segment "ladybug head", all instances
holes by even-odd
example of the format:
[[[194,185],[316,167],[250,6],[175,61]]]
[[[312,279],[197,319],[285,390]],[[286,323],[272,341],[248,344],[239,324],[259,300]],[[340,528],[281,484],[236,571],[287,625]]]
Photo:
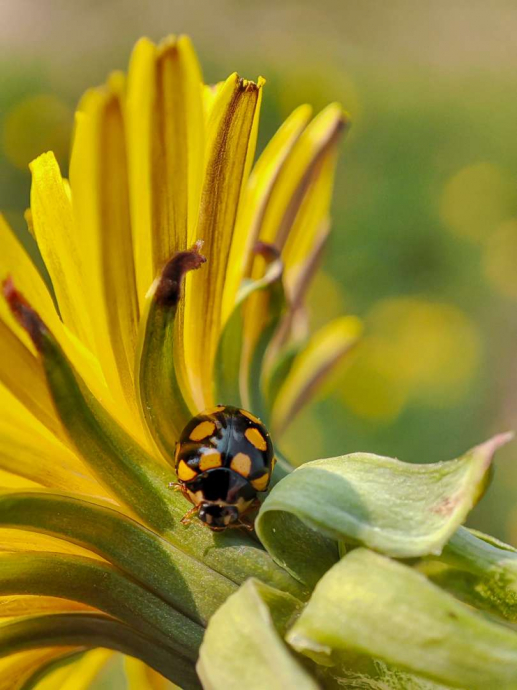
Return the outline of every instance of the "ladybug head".
[[[210,528],[223,529],[232,523],[236,522],[239,518],[239,513],[236,507],[231,505],[223,505],[206,502],[202,502],[198,515],[200,520],[207,524]]]

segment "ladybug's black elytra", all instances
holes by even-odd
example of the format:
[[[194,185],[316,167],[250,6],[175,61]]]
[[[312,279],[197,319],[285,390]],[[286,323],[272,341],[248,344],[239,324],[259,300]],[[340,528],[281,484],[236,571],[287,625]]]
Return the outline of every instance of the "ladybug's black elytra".
[[[268,489],[274,464],[273,446],[268,432],[260,420],[247,411],[232,406],[219,406],[196,415],[191,419],[184,429],[177,444],[175,454],[175,466],[178,482],[171,485],[182,493],[194,506],[181,521],[187,524],[190,518],[196,514],[202,522],[215,531],[221,531],[229,527],[249,527],[248,523],[242,520],[243,515],[258,504],[257,494]]]

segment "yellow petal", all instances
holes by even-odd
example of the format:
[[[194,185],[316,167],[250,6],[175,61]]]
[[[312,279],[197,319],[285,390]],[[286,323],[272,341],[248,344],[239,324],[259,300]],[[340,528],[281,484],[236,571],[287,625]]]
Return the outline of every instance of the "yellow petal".
[[[38,488],[38,484],[28,479],[4,470],[0,469],[0,490],[8,490],[15,491],[27,489],[33,489]]]
[[[223,323],[226,321],[234,305],[237,291],[243,277],[250,274],[253,248],[258,238],[265,211],[276,181],[286,160],[310,119],[312,109],[307,105],[302,105],[289,116],[266,147],[254,167],[248,182],[240,209],[235,233],[233,238],[223,301]]]
[[[25,250],[8,225],[4,217],[0,215],[0,245],[2,249],[0,253],[0,278],[3,282],[10,274],[16,282],[17,286],[24,294],[48,325],[53,328],[57,325],[59,331],[60,322],[51,297],[47,287]]]
[[[137,659],[130,657],[124,657],[124,664],[126,676],[128,684],[128,690],[174,690],[177,686],[152,669],[143,662]]]
[[[84,265],[78,241],[78,234],[74,225],[71,196],[69,186],[63,179],[57,162],[53,153],[49,152],[40,156],[30,164],[32,175],[31,198],[31,220],[35,237],[52,282],[62,320],[78,338],[91,349],[92,345],[90,322],[90,303],[83,276]]]
[[[139,300],[142,307],[146,293],[158,272],[174,252],[186,248],[188,237],[194,235],[201,187],[204,150],[204,123],[201,86],[202,78],[197,59],[189,38],[182,36],[177,39],[172,36],[157,47],[145,38],[136,45],[130,64],[128,82],[127,111],[128,144],[131,203]]]
[[[221,324],[221,305],[233,233],[237,216],[238,206],[249,169],[249,157],[254,150],[255,121],[263,80],[256,84],[241,79],[234,73],[218,91],[210,113],[207,129],[206,167],[196,236],[204,241],[203,252],[207,258],[207,264],[203,270],[187,277],[185,292],[185,332],[187,368],[190,374],[196,403],[200,409],[211,404],[211,372]]]
[[[38,685],[38,690],[86,690],[113,656],[113,651],[102,649],[96,649],[86,653],[76,661],[68,666],[64,669],[60,669],[56,672],[51,673],[42,681]],[[61,670],[67,671],[63,674],[59,674]],[[59,678],[59,682],[55,681]]]
[[[38,649],[16,653],[0,659],[0,690],[18,690],[23,687],[25,683],[37,670],[53,660],[80,648],[68,647],[54,647],[45,649]],[[38,684],[38,690],[40,689],[42,685]]]
[[[194,50],[188,37],[168,38],[158,48],[146,39],[141,40],[135,48],[131,61],[128,80],[127,114],[129,167],[135,262],[140,309],[144,308],[145,295],[159,272],[175,252],[186,249],[195,239],[204,164],[205,128],[202,98],[202,75]],[[175,325],[175,358],[178,378],[187,400],[192,403],[184,355],[183,318],[184,305],[182,301]]]
[[[115,73],[106,88],[88,91],[82,100],[78,111],[70,174],[75,221],[81,241],[81,253],[88,297],[94,348],[109,388],[118,406],[122,420],[138,432],[139,426],[134,395],[133,375],[137,325],[139,316],[132,248],[124,121],[123,116],[123,76]]]
[[[268,357],[270,361],[284,344],[293,338],[293,333],[296,329],[296,323],[304,307],[305,296],[313,278],[320,266],[323,252],[328,240],[330,227],[327,223],[323,223],[321,228],[314,238],[311,250],[300,265],[296,267],[297,271],[292,271],[285,285],[289,298],[289,309],[283,319],[273,341],[272,346],[268,352]]]
[[[0,282],[12,275],[16,288],[20,290],[46,323],[69,358],[81,374],[90,389],[98,397],[111,409],[112,403],[97,361],[83,344],[64,326],[57,313],[47,287],[25,250],[7,224],[4,218],[0,214]],[[18,349],[18,344],[11,337],[4,342],[0,337],[2,351],[7,355],[0,359],[0,380],[8,382],[9,377],[6,369],[12,365],[9,354],[12,350],[15,361],[26,361],[26,352]],[[10,314],[2,297],[0,297],[0,320],[32,351],[32,346]],[[30,367],[22,374],[29,376],[35,381],[34,370]],[[36,393],[29,392],[25,397],[37,397],[38,384],[35,383]],[[16,386],[17,391],[22,386]],[[38,398],[40,404],[43,399]]]
[[[346,116],[339,105],[331,104],[314,118],[288,149],[279,169],[262,214],[259,236],[262,241],[272,243],[285,254],[286,270],[286,287],[295,280],[297,270],[313,249],[316,237],[327,220],[335,165],[336,147],[342,131],[347,123]],[[253,344],[263,329],[268,310],[267,295],[257,295],[250,302],[246,324],[246,339]],[[252,271],[253,277],[257,277],[256,271],[260,270],[258,263]]]
[[[33,346],[27,342],[26,335],[16,323],[12,323],[12,317],[4,300],[0,296],[0,383],[13,393],[22,404],[43,424],[57,436],[63,437],[64,433],[53,407],[40,362],[35,357],[32,351]]]
[[[0,384],[0,469],[25,478],[42,486],[94,496],[106,496],[105,492],[89,474],[86,468],[77,456],[54,436],[34,417],[26,409],[9,390]]]
[[[33,532],[27,530],[17,529],[12,529],[5,527],[0,527],[0,553],[9,553],[18,552],[22,553],[31,552],[48,552],[83,556],[91,559],[100,560],[104,560],[95,553],[72,543],[46,534]]]
[[[225,82],[222,81],[215,84],[207,85],[203,84],[202,88],[202,92],[203,110],[204,114],[205,122],[209,120],[210,113],[218,93],[223,86]]]
[[[314,251],[318,245],[318,238],[330,226],[329,213],[334,182],[337,154],[334,149],[325,157],[307,192],[289,233],[283,253],[286,277],[286,286],[289,291],[298,281],[301,272]]]
[[[82,611],[95,611],[95,609],[79,602],[49,596],[29,595],[0,596],[0,618],[20,617],[24,616],[53,613],[70,613]]]
[[[347,122],[346,116],[338,104],[331,104],[318,115],[307,127],[296,143],[286,160],[278,177],[266,210],[261,228],[260,239],[267,242],[274,242],[280,250],[285,245],[289,232],[312,180],[326,156],[334,151],[342,131]]]
[[[361,335],[362,324],[356,317],[349,316],[339,318],[331,322],[314,334],[303,351],[297,356],[289,373],[279,392],[273,408],[273,426],[277,433],[281,433],[299,411],[315,394]]]

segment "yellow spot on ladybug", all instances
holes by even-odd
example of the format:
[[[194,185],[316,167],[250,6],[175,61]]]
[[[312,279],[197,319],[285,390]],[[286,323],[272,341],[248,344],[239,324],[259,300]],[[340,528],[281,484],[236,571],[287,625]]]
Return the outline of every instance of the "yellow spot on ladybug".
[[[209,416],[213,414],[221,412],[225,410],[225,406],[221,405],[217,406],[204,411],[203,415]]]
[[[199,470],[203,472],[213,468],[219,467],[222,465],[221,454],[214,450],[215,451],[206,452],[202,455],[199,461]]]
[[[267,473],[260,477],[255,479],[251,481],[252,486],[258,491],[263,491],[266,489],[269,482],[269,474]]]
[[[203,421],[194,428],[190,434],[189,438],[193,441],[200,441],[212,435],[216,428],[216,423],[209,421]]]
[[[249,412],[243,409],[240,409],[240,412],[251,421],[256,424],[262,424],[262,423],[259,419]]]
[[[251,470],[251,466],[252,462],[250,457],[246,453],[239,452],[232,459],[230,464],[230,468],[244,477],[248,477]]]
[[[259,450],[264,451],[267,449],[267,443],[265,439],[259,430],[255,428],[250,428],[245,431],[245,436],[249,442]]]
[[[186,482],[192,479],[197,476],[197,472],[188,466],[184,459],[179,462],[177,474],[180,480]]]

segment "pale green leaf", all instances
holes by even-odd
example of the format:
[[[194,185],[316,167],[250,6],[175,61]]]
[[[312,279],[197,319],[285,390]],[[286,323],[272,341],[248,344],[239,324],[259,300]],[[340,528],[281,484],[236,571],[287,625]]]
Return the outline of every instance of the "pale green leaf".
[[[234,594],[228,599],[210,621],[201,648],[197,669],[205,690],[265,690],[284,690],[289,687],[298,690],[317,690],[319,686],[294,656],[281,639],[289,623],[300,607],[300,603],[290,596],[254,580],[249,580]]]
[[[361,547],[351,552],[327,573],[318,584],[309,603],[287,635],[287,640],[298,651],[321,663],[333,665],[339,656],[333,657],[334,652],[351,650],[370,655],[388,663],[448,685],[477,690],[492,688],[500,690],[517,687],[517,633],[486,620],[431,583],[422,575],[411,568]]]
[[[495,450],[510,439],[512,435],[502,434],[468,452],[456,460],[426,465],[405,463],[391,458],[361,453],[310,462],[298,468],[275,486],[263,504],[256,523],[257,532],[262,542],[278,563],[305,582],[301,571],[303,560],[290,554],[288,546],[299,541],[301,532],[311,530],[333,540],[360,543],[391,556],[407,558],[440,553],[443,546],[461,524],[479,497]],[[313,561],[323,557],[320,545],[313,549],[308,537],[306,560]]]

